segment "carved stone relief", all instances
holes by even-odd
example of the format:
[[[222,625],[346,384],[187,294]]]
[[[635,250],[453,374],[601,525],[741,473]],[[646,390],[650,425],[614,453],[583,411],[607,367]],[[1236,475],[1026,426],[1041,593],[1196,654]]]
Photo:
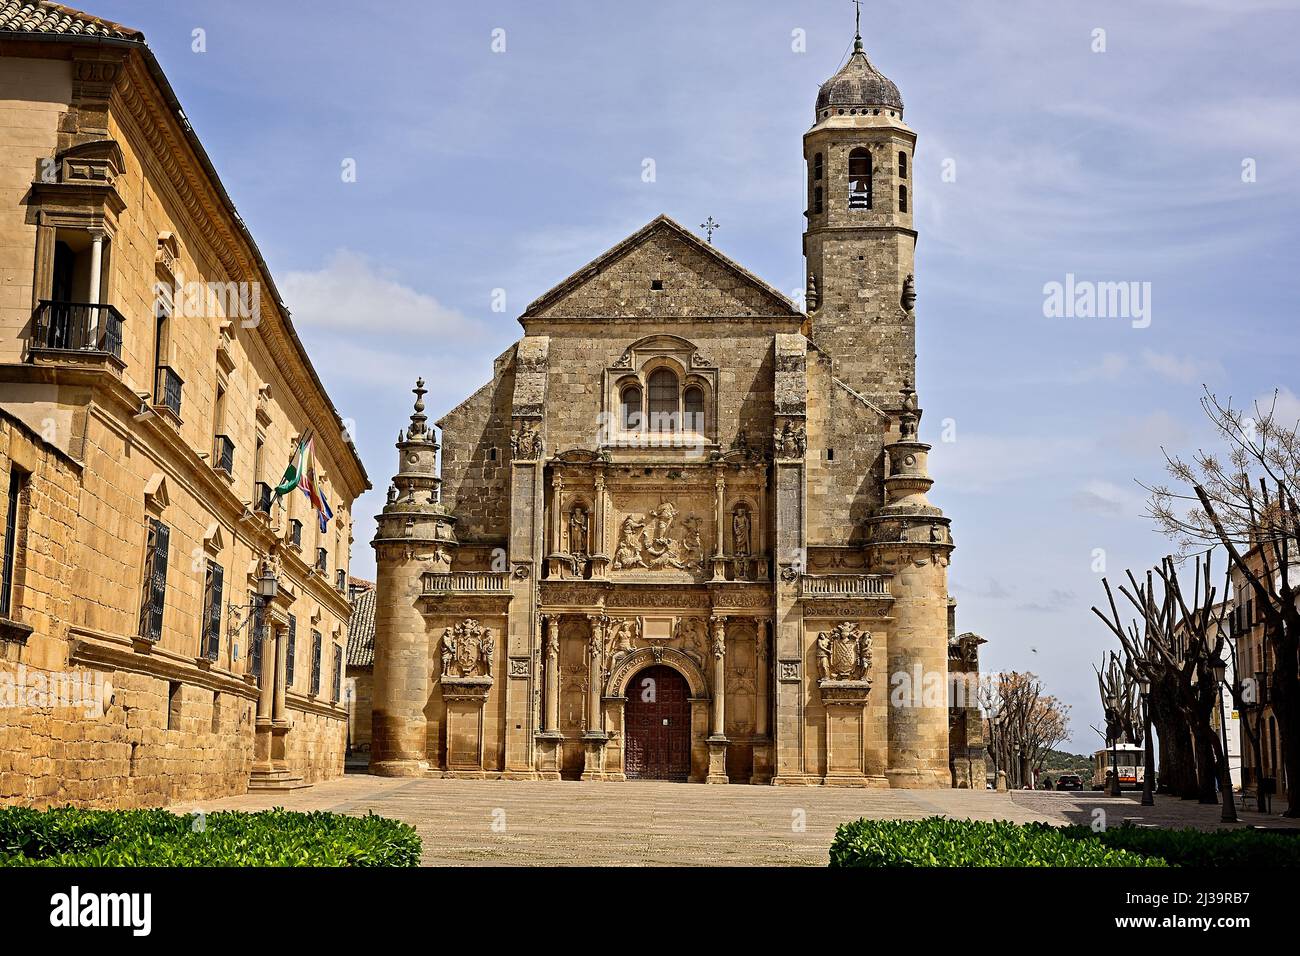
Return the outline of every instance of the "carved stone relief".
[[[477,620],[468,617],[454,628],[449,627],[444,630],[440,646],[441,676],[451,678],[484,677],[491,678],[493,655],[495,644],[491,629],[481,626]]]
[[[828,632],[819,632],[816,639],[819,676],[817,682],[832,681],[852,681],[871,682],[870,672],[872,665],[872,637],[870,631],[861,631],[854,622],[844,621]]]

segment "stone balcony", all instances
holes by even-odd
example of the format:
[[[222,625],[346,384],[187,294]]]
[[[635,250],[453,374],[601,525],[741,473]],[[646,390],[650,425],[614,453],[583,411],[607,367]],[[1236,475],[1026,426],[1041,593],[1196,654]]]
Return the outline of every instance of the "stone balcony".
[[[836,574],[821,575],[805,574],[799,578],[800,598],[806,600],[860,598],[891,598],[891,576],[884,575]]]
[[[462,594],[471,595],[493,595],[506,596],[510,595],[509,576],[508,572],[486,572],[454,571],[452,572],[429,572],[423,575],[422,583],[424,595]]]

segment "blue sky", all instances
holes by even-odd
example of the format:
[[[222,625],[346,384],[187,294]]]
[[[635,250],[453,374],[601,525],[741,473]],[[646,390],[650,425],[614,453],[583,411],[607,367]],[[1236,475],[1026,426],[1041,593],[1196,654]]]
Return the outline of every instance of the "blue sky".
[[[985,635],[985,669],[1033,670],[1071,706],[1075,748],[1095,750],[1099,717],[1092,666],[1112,642],[1088,609],[1103,597],[1093,551],[1104,548],[1108,574],[1143,568],[1171,548],[1144,517],[1140,480],[1161,478],[1161,445],[1185,453],[1207,438],[1197,402],[1201,384],[1245,400],[1283,388],[1283,402],[1300,417],[1296,392],[1300,138],[1300,4],[1293,0],[1111,0],[1082,4],[867,1],[863,38],[873,62],[899,85],[919,141],[915,158],[919,387],[936,484],[932,498],[955,519],[951,588],[959,603],[959,627]],[[355,574],[374,570],[369,540],[416,375],[429,380],[431,411],[444,412],[489,378],[492,359],[520,335],[516,317],[530,300],[662,211],[691,227],[713,215],[720,249],[787,293],[802,285],[802,144],[817,88],[843,61],[853,38],[849,0],[616,3],[227,2],[86,0],[91,12],[142,29],[263,251],[337,407],[350,420],[377,490],[356,504]],[[1070,275],[1086,281],[1151,283],[1151,321],[1044,317],[1044,285]],[[491,311],[495,289],[506,290],[506,312]],[[655,182],[641,180],[644,159],[655,160]],[[952,419],[955,441],[940,442],[943,420]],[[504,30],[505,52],[492,52],[495,29]],[[356,182],[344,182],[344,161],[355,160]],[[194,52],[194,30],[202,29],[206,52]]]

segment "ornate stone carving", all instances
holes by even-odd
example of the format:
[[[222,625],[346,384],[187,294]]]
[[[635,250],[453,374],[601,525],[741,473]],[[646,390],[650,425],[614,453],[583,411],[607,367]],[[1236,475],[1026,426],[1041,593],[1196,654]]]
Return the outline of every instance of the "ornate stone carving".
[[[680,532],[676,532],[673,526],[679,512],[672,502],[665,502],[647,514],[632,513],[625,516],[620,525],[618,540],[612,565],[614,570],[640,569],[655,570],[671,568],[686,571],[697,571],[702,568],[704,547],[700,530],[700,518],[689,514],[682,519]]]
[[[530,675],[531,659],[528,657],[509,657],[509,676],[512,678],[528,678]]]
[[[541,457],[543,453],[543,443],[536,423],[525,420],[520,420],[511,436],[512,455],[515,460],[534,460]]]
[[[870,631],[860,631],[856,623],[844,621],[828,632],[819,632],[817,636],[817,656],[819,672],[819,684],[825,681],[854,681],[870,683],[872,637]]]
[[[807,443],[805,426],[801,423],[787,419],[774,433],[773,444],[775,457],[779,459],[794,459],[801,458],[806,454]]]
[[[482,627],[476,619],[467,618],[454,628],[446,628],[443,633],[440,646],[441,676],[451,678],[484,677],[491,678],[494,648],[495,644],[491,629]]]
[[[584,567],[589,555],[588,545],[589,535],[589,515],[586,507],[581,503],[572,505],[568,517],[568,552],[573,562],[573,569],[575,574],[579,574]]]
[[[987,641],[974,632],[966,632],[950,640],[948,646],[949,658],[971,667],[978,667],[979,646]]]

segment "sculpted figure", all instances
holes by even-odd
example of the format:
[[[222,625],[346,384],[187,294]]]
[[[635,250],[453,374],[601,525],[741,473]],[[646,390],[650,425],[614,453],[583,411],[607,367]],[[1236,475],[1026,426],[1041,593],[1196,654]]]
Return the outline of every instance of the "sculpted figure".
[[[448,675],[456,656],[455,638],[452,628],[448,627],[444,631],[441,638],[441,648],[440,652],[441,666],[441,674]]]
[[[733,513],[732,529],[733,539],[733,553],[738,556],[746,556],[750,554],[750,518],[748,509],[743,506],[738,506]]]
[[[628,515],[621,524],[619,540],[612,565],[615,570],[634,567],[647,567],[641,555],[641,547],[645,524],[635,515]]]
[[[829,680],[831,675],[831,641],[826,632],[819,632],[816,639],[817,653],[817,660],[820,680]]]

